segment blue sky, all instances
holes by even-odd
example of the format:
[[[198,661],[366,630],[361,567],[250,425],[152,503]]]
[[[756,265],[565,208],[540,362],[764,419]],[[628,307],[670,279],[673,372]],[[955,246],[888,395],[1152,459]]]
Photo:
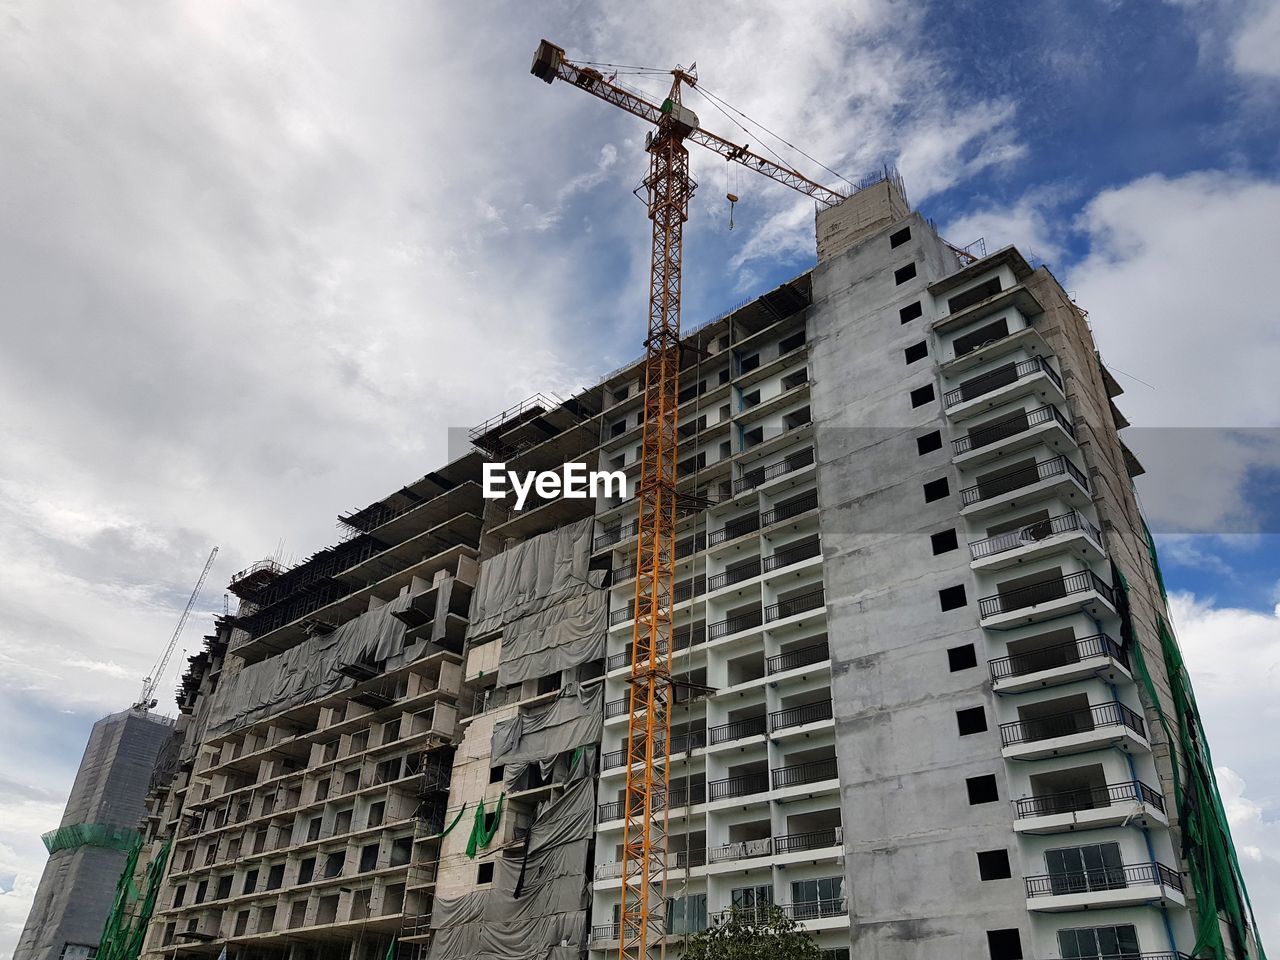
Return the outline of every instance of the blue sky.
[[[1150,471],[1138,488],[1159,540],[1182,644],[1193,673],[1264,932],[1280,931],[1280,754],[1257,728],[1279,722],[1280,438],[1280,325],[1272,281],[1280,238],[1280,11],[1277,0],[1056,0],[1019,4],[814,0],[810,4],[638,2],[469,5],[187,2],[136,14],[126,4],[17,1],[0,30],[0,286],[6,301],[0,369],[0,719],[10,735],[0,740],[0,960],[7,958],[44,858],[37,834],[55,825],[92,720],[128,705],[163,644],[212,544],[222,547],[207,595],[182,644],[194,650],[230,574],[269,553],[296,560],[332,541],[336,514],[371,501],[444,460],[448,427],[467,427],[537,391],[568,393],[638,355],[650,238],[641,203],[630,194],[645,172],[642,123],[562,85],[544,86],[527,74],[536,40],[546,36],[579,57],[664,67],[697,60],[702,85],[850,177],[895,162],[913,201],[955,243],[1014,244],[1047,264],[1087,311],[1105,359],[1125,388],[1126,437]],[[737,178],[736,229],[728,231],[725,163],[708,155],[693,158],[700,185],[687,231],[684,322],[695,324],[813,264],[812,205],[774,183]],[[697,96],[689,101],[710,129],[737,137],[730,122]]]

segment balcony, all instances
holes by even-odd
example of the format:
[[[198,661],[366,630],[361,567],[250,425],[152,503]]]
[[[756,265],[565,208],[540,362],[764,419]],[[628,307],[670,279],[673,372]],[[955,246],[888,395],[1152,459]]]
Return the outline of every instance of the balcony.
[[[713,592],[728,586],[748,580],[759,575],[761,570],[760,558],[756,557],[751,561],[741,564],[709,578],[706,582],[707,592]]]
[[[952,441],[954,460],[959,465],[993,459],[1010,451],[1041,442],[1057,446],[1062,439],[1075,440],[1074,427],[1055,405],[1048,404],[1029,411],[1021,411],[996,421],[986,423],[973,429],[965,436]],[[1050,436],[1056,433],[1061,437]]]
[[[1163,796],[1157,791],[1138,780],[1110,784],[1104,784],[1014,800],[1016,832],[1031,834],[1050,834],[1131,824],[1146,827],[1156,824],[1167,824]]]
[[[733,483],[733,491],[735,495],[755,488],[780,476],[808,467],[814,463],[814,451],[811,447],[789,455],[778,462],[746,472]]]
[[[966,516],[983,516],[1025,503],[1031,498],[1060,492],[1068,499],[1074,499],[1078,491],[1088,497],[1090,487],[1086,475],[1066,457],[1055,457],[1048,460],[1031,463],[983,479],[977,484],[961,490],[962,513]]]
[[[802,541],[788,545],[775,551],[771,556],[764,558],[763,566],[764,572],[771,572],[821,555],[821,541],[816,535]]]
[[[1069,911],[1155,904],[1185,905],[1182,880],[1177,871],[1157,862],[1151,862],[1029,877],[1025,878],[1027,906],[1030,910],[1048,912]]]
[[[616,923],[593,925],[591,932],[591,942],[594,944],[605,944],[618,941],[620,933],[620,924]]]
[[[836,758],[831,758],[777,768],[772,771],[772,784],[775,789],[780,789],[838,779]]]
[[[761,626],[763,622],[763,611],[759,608],[733,615],[723,620],[709,625],[707,637],[711,640],[717,640],[730,635]]]
[[[969,544],[973,569],[996,570],[1015,566],[1040,556],[1068,549],[1084,563],[1095,562],[1105,557],[1101,533],[1091,522],[1076,510],[1065,514],[1033,522],[1017,529],[1008,531]]]
[[[655,797],[653,808],[656,812],[665,808],[674,809],[705,802],[707,784],[702,781],[694,781],[687,784],[681,781],[671,783],[668,790],[670,805],[664,804],[661,797]],[[597,808],[597,823],[602,824],[609,821],[622,819],[626,808],[624,799],[599,804]]]
[[[631,521],[612,528],[605,529],[601,534],[593,539],[593,551],[598,551],[606,547],[611,546],[636,535],[638,528],[638,521]]]
[[[707,543],[710,548],[758,530],[760,526],[760,516],[757,512],[728,521],[720,530],[710,533],[707,538]]]
[[[1114,590],[1089,569],[1013,587],[997,594],[979,600],[979,618],[984,627],[997,628],[1052,619],[1080,608],[1087,609],[1092,615],[1099,616],[1106,612],[1115,613]]]
[[[828,643],[822,642],[784,653],[766,659],[766,672],[771,675],[823,662],[829,659],[830,655]]]
[[[943,406],[953,419],[973,415],[1043,386],[1047,380],[1060,396],[1064,396],[1063,381],[1045,358],[1038,356],[1018,363],[1011,363],[966,381],[943,395]]]
[[[710,744],[714,745],[766,734],[768,727],[768,717],[764,715],[741,719],[713,727],[708,730]]]
[[[771,622],[783,619],[823,607],[825,602],[824,591],[821,586],[816,589],[782,600],[765,608],[764,615],[765,622]]]
[[[768,721],[770,731],[774,732],[824,721],[831,720],[833,716],[833,708],[832,699],[825,699],[785,709],[769,714]]]
[[[774,839],[774,849],[778,855],[842,847],[843,843],[843,828],[838,826],[799,833],[780,836]]]
[[[817,508],[818,504],[816,490],[814,490],[781,504],[761,514],[760,521],[761,526],[767,526],[799,516]]]
[[[1126,677],[1130,676],[1128,654],[1109,636],[1102,634],[1071,640],[989,661],[994,691],[998,693],[1015,693],[1067,683],[1116,670],[1121,671]]]
[[[1009,759],[1036,759],[1091,751],[1111,746],[1130,752],[1136,749],[1149,749],[1143,718],[1117,700],[1097,705],[1000,724],[1000,731],[1004,756]]]
[[[745,860],[771,856],[773,852],[773,842],[770,837],[760,839],[734,842],[711,848],[708,852],[708,859],[710,863],[734,863]]]
[[[767,792],[769,788],[769,773],[763,770],[756,772],[740,775],[709,782],[708,787],[709,791],[708,796],[711,801],[716,801],[741,797]]]

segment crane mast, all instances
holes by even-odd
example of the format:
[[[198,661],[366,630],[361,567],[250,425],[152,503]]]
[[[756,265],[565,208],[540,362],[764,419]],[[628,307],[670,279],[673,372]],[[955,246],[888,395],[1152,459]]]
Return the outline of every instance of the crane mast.
[[[641,468],[637,491],[637,558],[627,744],[619,949],[620,960],[648,960],[653,945],[665,957],[670,717],[674,686],[671,670],[672,617],[677,509],[677,433],[680,353],[680,308],[683,232],[695,184],[689,174],[689,140],[831,206],[846,197],[728,140],[700,129],[696,115],[682,103],[683,86],[696,87],[697,75],[676,67],[667,99],[659,105],[606,79],[598,69],[566,61],[563,49],[543,39],[535,55],[531,72],[548,83],[559,78],[657,126],[646,140],[650,171],[644,183],[652,229],[651,274],[644,366]]]
[[[156,704],[154,694],[164,674],[181,634],[216,558],[219,548],[214,545],[167,646],[148,676],[144,678],[140,700],[133,706],[144,711],[154,708]]]

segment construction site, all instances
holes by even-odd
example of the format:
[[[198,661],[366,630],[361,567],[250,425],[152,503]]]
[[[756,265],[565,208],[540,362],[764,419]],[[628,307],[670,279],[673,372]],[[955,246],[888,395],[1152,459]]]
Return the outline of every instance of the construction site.
[[[1144,469],[1122,438],[1121,388],[1099,357],[1087,317],[1050,272],[1011,247],[953,246],[916,210],[892,167],[835,190],[705,129],[681,98],[697,74],[667,70],[670,93],[650,101],[544,40],[531,70],[560,96],[571,86],[647,122],[653,261],[642,357],[568,398],[536,394],[474,427],[467,452],[340,518],[341,539],[291,568],[267,559],[236,574],[227,589],[237,598],[184,667],[174,723],[155,716],[152,696],[96,728],[15,960],[636,960],[681,955],[687,938],[735,916],[748,923],[780,907],[831,960],[1086,958],[1264,960],[1191,688],[1171,626],[1156,553],[1133,488]],[[691,149],[704,149],[814,200],[816,266],[700,327],[680,327],[682,226],[689,214]],[[542,472],[573,464],[626,474],[627,488],[590,498],[483,496],[484,466]]]

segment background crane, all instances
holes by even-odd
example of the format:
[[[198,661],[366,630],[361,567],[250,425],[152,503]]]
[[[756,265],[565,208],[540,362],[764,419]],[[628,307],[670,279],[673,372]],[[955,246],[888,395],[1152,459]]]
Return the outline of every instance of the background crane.
[[[695,71],[675,68],[668,97],[659,105],[613,82],[592,64],[566,61],[563,49],[543,39],[535,54],[531,72],[549,84],[558,78],[655,125],[645,141],[651,167],[644,183],[652,229],[652,260],[643,390],[642,451],[638,498],[636,581],[627,745],[619,951],[620,960],[647,960],[651,944],[665,955],[670,709],[673,689],[670,661],[677,495],[677,439],[682,232],[693,190],[686,140],[697,144],[832,207],[848,196],[699,127],[698,117],[682,103],[682,87],[698,85]]]
[[[209,556],[181,615],[172,636],[157,662],[148,675],[144,678],[141,695],[134,707],[144,711],[152,709],[158,704],[154,694],[165,672],[181,634],[214,562],[219,548],[214,545]]]

